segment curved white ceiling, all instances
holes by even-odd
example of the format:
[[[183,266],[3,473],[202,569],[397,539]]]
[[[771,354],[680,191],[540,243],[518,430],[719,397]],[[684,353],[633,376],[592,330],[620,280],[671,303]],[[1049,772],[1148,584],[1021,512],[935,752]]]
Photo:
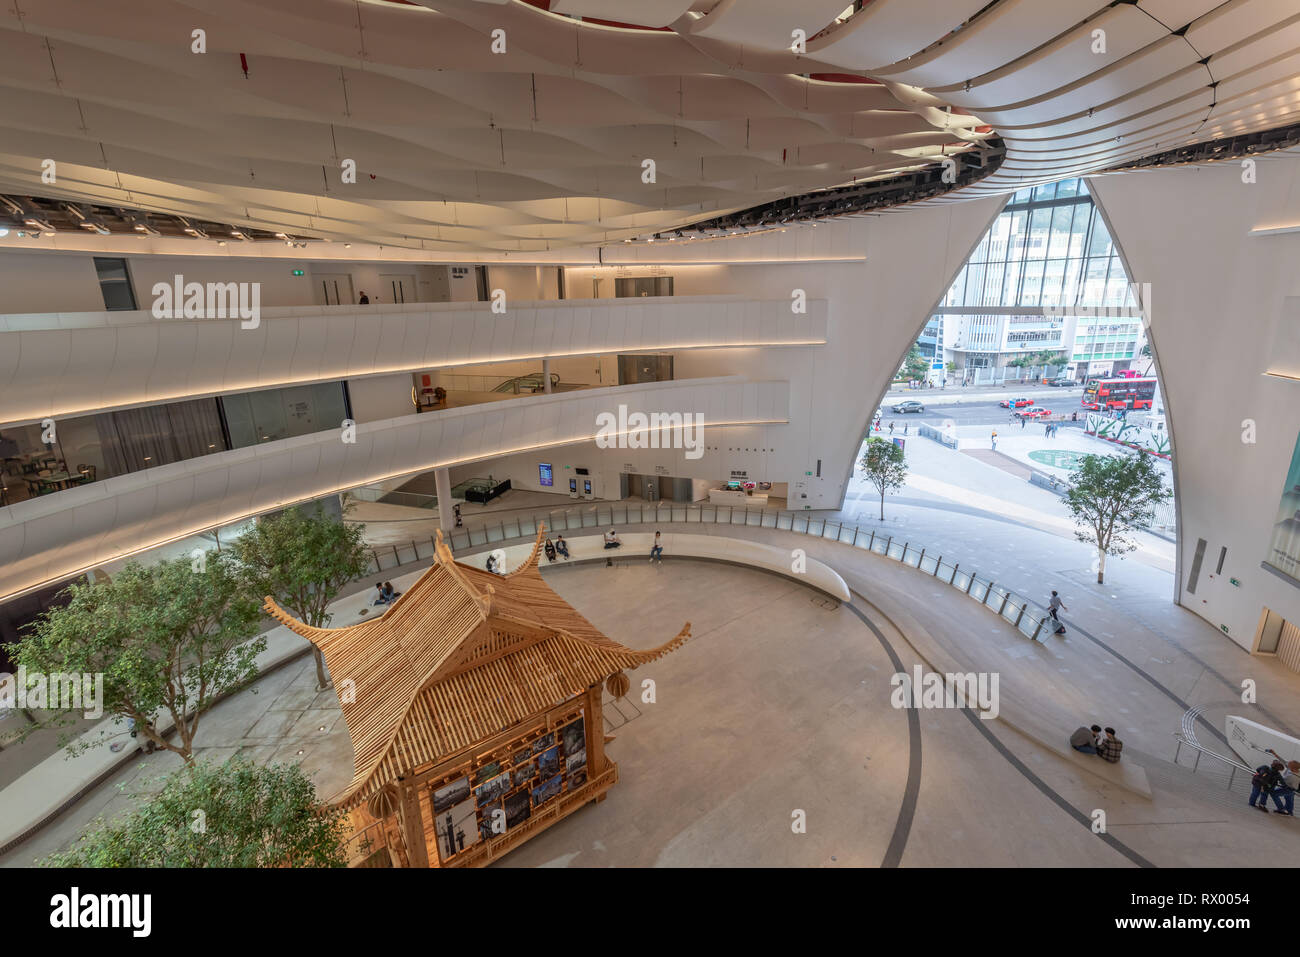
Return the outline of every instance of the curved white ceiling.
[[[557,0],[482,2],[474,0],[145,0],[130,12],[93,0],[18,0],[0,19],[0,190],[138,206],[322,237],[437,249],[525,251],[620,240],[791,195],[924,166],[982,142],[990,125],[1009,147],[1001,169],[948,201],[1108,167],[1152,152],[1294,122],[1300,112],[1300,13],[1293,0],[1145,0],[1117,5],[1099,0],[872,0],[844,19],[846,0]],[[58,161],[58,183],[41,183],[42,159]],[[194,29],[206,30],[207,53],[190,52]],[[635,19],[645,30],[574,18]],[[356,184],[340,181],[344,159],[356,160]],[[808,37],[805,56],[790,51],[795,29]],[[656,160],[655,183],[641,180],[645,159]],[[504,30],[505,53],[491,52],[495,30]]]

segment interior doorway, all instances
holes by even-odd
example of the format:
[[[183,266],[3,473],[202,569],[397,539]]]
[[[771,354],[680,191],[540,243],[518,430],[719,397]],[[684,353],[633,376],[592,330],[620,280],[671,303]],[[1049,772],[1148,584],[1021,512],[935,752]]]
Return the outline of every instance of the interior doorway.
[[[1274,654],[1288,669],[1300,673],[1300,624],[1290,622],[1270,609],[1266,608],[1262,612],[1256,639],[1255,652],[1259,654]]]
[[[648,382],[669,381],[673,379],[673,355],[633,354],[618,356],[619,385]]]
[[[414,275],[398,274],[381,274],[380,279],[386,291],[389,303],[400,303],[417,302],[415,279]]]
[[[356,299],[353,293],[352,279],[350,274],[327,274],[315,273],[314,277],[315,283],[315,296],[317,305],[328,305],[355,304]]]
[[[615,296],[620,298],[627,297],[660,297],[673,295],[673,277],[669,276],[645,277],[615,278]]]

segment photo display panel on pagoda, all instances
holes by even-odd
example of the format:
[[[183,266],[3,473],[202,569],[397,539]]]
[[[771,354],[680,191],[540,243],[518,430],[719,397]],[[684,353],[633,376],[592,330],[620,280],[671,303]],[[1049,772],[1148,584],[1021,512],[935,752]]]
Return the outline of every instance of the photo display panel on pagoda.
[[[572,795],[588,783],[586,708],[579,706],[548,728],[544,722],[513,741],[469,761],[430,785],[438,859],[444,864],[455,864],[463,853],[480,843],[507,834],[566,795]]]

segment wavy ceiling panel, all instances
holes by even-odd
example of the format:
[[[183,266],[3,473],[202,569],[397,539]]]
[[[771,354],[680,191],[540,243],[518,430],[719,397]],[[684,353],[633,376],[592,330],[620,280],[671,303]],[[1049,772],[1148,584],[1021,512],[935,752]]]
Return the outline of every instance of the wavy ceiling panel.
[[[1290,123],[1300,108],[1300,14],[1292,0],[1149,0],[1114,5],[1101,0],[832,0],[422,0],[422,4],[369,0],[19,0],[0,15],[0,131],[0,190],[140,207],[331,239],[413,246],[525,252],[623,240],[792,195],[923,167],[1000,135],[1008,151],[1002,166],[983,180],[933,202],[975,197],[1114,165],[1152,152]],[[41,159],[59,161],[58,183],[41,183]],[[191,52],[191,32],[206,30],[206,53]],[[805,54],[790,49],[795,28],[808,37]],[[356,183],[343,182],[342,166],[355,160]]]

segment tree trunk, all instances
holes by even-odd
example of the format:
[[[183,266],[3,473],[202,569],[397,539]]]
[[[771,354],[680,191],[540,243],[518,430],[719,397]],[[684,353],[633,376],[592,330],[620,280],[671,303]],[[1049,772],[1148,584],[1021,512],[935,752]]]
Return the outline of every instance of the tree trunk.
[[[323,656],[318,647],[313,646],[317,677],[317,691],[323,691],[331,686],[325,672]]]
[[[880,520],[883,521],[884,519],[883,509],[884,497],[884,493],[882,490],[880,497]]]
[[[1098,584],[1104,584],[1104,577],[1106,557],[1106,553],[1099,549],[1098,552],[1098,573],[1097,580]]]

